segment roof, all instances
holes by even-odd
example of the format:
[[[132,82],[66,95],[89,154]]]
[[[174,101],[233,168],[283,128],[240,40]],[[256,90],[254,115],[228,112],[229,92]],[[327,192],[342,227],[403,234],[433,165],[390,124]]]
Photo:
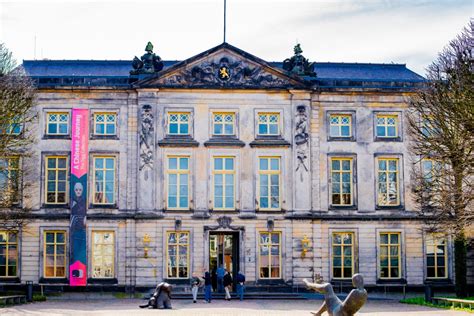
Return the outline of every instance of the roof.
[[[37,82],[40,87],[63,86],[118,86],[122,87],[129,86],[133,81],[130,77],[130,70],[132,70],[132,60],[23,60],[23,66],[28,74]],[[405,64],[362,63],[316,62],[315,67],[316,77],[307,77],[301,78],[315,86],[326,88],[384,88],[388,89],[409,88],[424,81],[423,77],[408,69]],[[226,43],[218,46],[184,61],[164,61],[164,68],[160,73],[164,73],[167,69],[179,67],[203,54],[208,54],[211,50],[215,50],[221,47],[230,47],[237,51],[245,58],[254,58],[282,73],[288,73],[282,68],[283,62],[266,62]]]

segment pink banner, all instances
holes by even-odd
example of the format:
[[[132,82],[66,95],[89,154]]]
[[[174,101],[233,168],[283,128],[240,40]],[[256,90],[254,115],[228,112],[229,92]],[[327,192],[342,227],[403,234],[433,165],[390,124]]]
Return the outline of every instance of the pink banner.
[[[86,286],[87,282],[87,247],[86,224],[87,207],[88,165],[89,111],[86,109],[72,109],[72,131],[71,154],[71,175],[70,186],[71,208],[70,233],[70,254],[69,277],[69,282],[71,286]]]
[[[89,119],[89,109],[73,109],[72,116],[72,137],[71,160],[71,173],[78,178],[87,173],[88,169],[88,147],[89,125],[88,119]]]

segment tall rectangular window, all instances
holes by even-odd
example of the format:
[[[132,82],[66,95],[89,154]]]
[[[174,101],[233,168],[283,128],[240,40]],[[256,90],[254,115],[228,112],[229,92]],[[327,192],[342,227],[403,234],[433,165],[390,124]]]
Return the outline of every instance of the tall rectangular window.
[[[189,278],[189,232],[174,232],[167,232],[167,278]]]
[[[214,165],[213,175],[214,185],[214,209],[235,209],[235,157],[214,157],[213,161]]]
[[[62,278],[66,277],[66,231],[44,231],[44,278]]]
[[[280,135],[279,127],[280,115],[279,113],[258,113],[258,135],[263,136],[276,136]]]
[[[349,114],[331,114],[329,118],[330,127],[329,131],[330,133],[330,137],[351,137],[352,131],[352,116]]]
[[[67,179],[68,171],[68,160],[67,156],[47,156],[45,165],[46,175],[45,174],[46,188],[45,192],[46,194],[46,204],[63,204],[67,202],[67,189],[68,183]]]
[[[268,209],[269,210],[280,209],[280,176],[281,172],[280,163],[280,157],[259,157],[259,209],[262,210]]]
[[[340,279],[351,278],[353,274],[354,270],[354,234],[351,232],[338,233],[332,233],[332,260],[333,278]]]
[[[169,156],[168,159],[168,166],[167,170],[168,174],[168,201],[167,205],[168,209],[189,209],[189,157],[175,156]]]
[[[261,279],[277,279],[281,278],[281,232],[259,232],[259,274]]]
[[[190,133],[190,113],[182,112],[169,112],[168,115],[168,134],[171,135],[189,135]]]
[[[447,278],[447,264],[448,260],[447,253],[447,241],[445,237],[437,234],[429,234],[426,238],[426,260],[427,278]]]
[[[353,177],[352,158],[331,158],[331,204],[337,206],[342,206],[353,205]]]
[[[18,273],[18,233],[10,231],[0,231],[0,277],[16,277]]]
[[[376,117],[376,136],[379,138],[395,138],[399,136],[398,131],[399,130],[398,125],[398,116],[396,115],[377,114]]]
[[[115,163],[115,157],[105,156],[98,156],[93,158],[94,173],[93,178],[93,204],[99,204],[106,205],[115,203],[115,174],[116,170]]]
[[[14,157],[8,157],[0,158],[0,193],[1,191],[0,204],[6,205],[19,202],[19,186],[20,182],[19,167],[19,157],[12,156]]]
[[[377,158],[377,165],[378,168],[377,173],[377,200],[379,206],[396,206],[400,205],[399,178],[399,158]]]
[[[68,135],[69,133],[69,113],[65,112],[49,112],[51,113],[47,113],[47,123],[46,134],[51,135]]]
[[[92,231],[92,278],[113,278],[114,276],[115,245],[114,240],[114,231]]]
[[[228,136],[235,135],[235,113],[213,113],[213,135],[226,135]]]
[[[117,113],[94,113],[94,135],[109,136],[117,135],[116,134]]]
[[[401,278],[401,239],[400,233],[380,233],[380,271],[379,275],[381,279],[396,279]]]

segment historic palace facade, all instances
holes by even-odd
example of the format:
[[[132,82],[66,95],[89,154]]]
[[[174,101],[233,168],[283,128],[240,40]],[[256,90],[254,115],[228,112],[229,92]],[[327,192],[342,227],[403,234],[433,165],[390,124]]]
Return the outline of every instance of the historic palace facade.
[[[303,278],[321,277],[327,281],[345,284],[354,273],[362,273],[369,287],[393,285],[420,286],[431,282],[449,285],[453,279],[452,244],[448,237],[425,233],[412,196],[410,176],[413,160],[408,152],[407,125],[404,115],[411,92],[425,79],[399,64],[308,63],[297,44],[294,56],[282,62],[267,62],[228,44],[223,44],[183,61],[163,61],[147,46],[147,54],[132,61],[24,61],[24,67],[38,85],[36,139],[32,160],[33,167],[31,193],[23,202],[32,212],[33,220],[17,231],[0,233],[0,284],[31,281],[37,284],[104,286],[109,285],[130,288],[151,287],[164,279],[173,284],[188,284],[191,274],[213,269],[221,264],[234,273],[240,270],[246,275],[248,285],[301,287]],[[84,173],[76,174],[76,164],[82,161]],[[423,161],[423,166],[429,173],[430,161]]]

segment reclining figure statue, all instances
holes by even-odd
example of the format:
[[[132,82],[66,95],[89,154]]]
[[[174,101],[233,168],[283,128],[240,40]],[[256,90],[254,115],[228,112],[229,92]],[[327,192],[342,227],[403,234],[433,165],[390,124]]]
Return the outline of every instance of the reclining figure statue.
[[[363,276],[359,274],[355,274],[352,278],[353,286],[357,288],[352,290],[343,302],[336,296],[330,283],[319,284],[308,282],[305,278],[303,281],[309,289],[313,289],[318,292],[324,294],[325,302],[320,307],[318,311],[311,314],[318,316],[322,315],[326,310],[330,316],[352,316],[364,305],[367,300],[367,292],[364,288]]]
[[[153,294],[150,298],[147,304],[140,305],[139,307],[142,308],[146,308],[151,307],[154,309],[172,309],[171,302],[171,290],[172,288],[170,284],[165,282],[160,282],[157,286]]]

